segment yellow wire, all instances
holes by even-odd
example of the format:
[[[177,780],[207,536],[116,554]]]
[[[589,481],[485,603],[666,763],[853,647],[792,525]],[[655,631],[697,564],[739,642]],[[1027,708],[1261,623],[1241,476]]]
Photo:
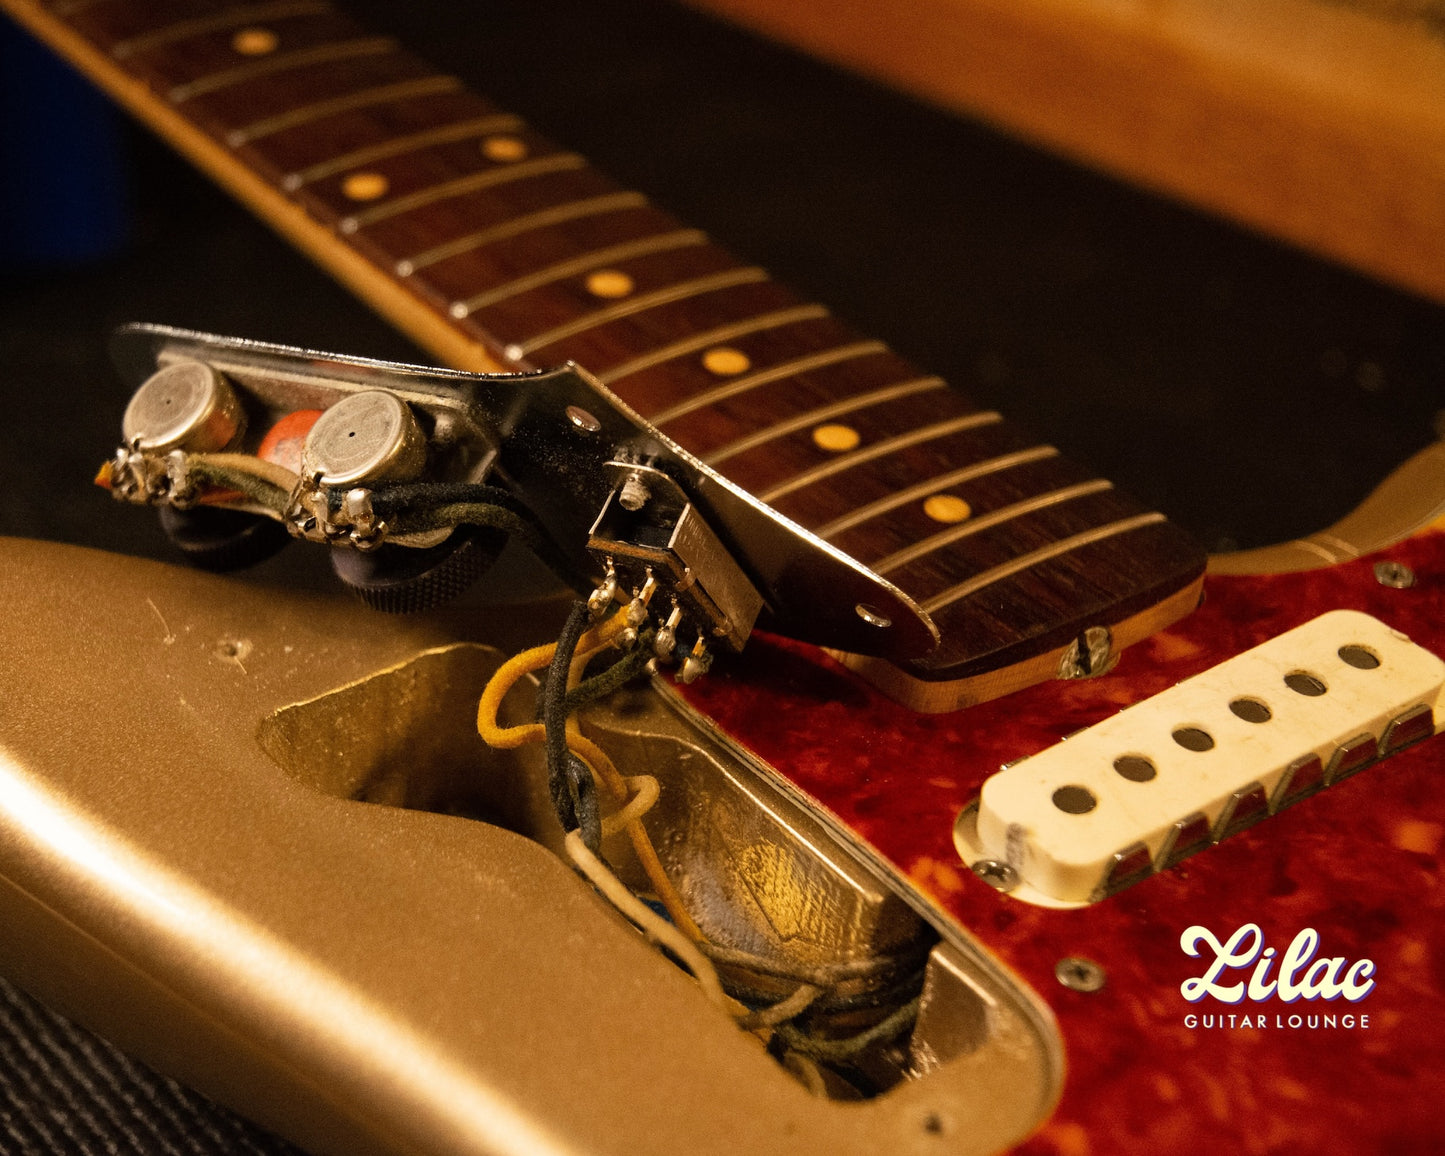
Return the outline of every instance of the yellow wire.
[[[477,726],[480,735],[487,744],[497,749],[513,749],[532,741],[541,741],[545,733],[543,723],[532,723],[502,728],[497,718],[501,703],[516,683],[527,674],[548,667],[556,650],[555,642],[521,652],[504,663],[495,673],[484,689],[478,708]],[[583,635],[578,644],[578,657],[572,664],[579,674],[578,661],[583,667],[596,653],[610,645],[626,626],[623,616],[619,614]]]
[[[545,724],[531,723],[502,728],[497,718],[504,696],[526,675],[549,666],[556,651],[555,642],[522,652],[502,664],[485,687],[478,706],[477,731],[488,745],[498,749],[512,749],[545,739]],[[682,932],[695,942],[705,938],[671,881],[640,818],[644,808],[625,825],[633,849],[658,898]],[[629,796],[627,784],[603,749],[582,734],[575,718],[567,719],[567,745],[587,766],[620,806]],[[568,688],[575,686],[590,659],[613,643],[627,626],[625,614],[619,613],[579,638],[578,652],[569,668]]]

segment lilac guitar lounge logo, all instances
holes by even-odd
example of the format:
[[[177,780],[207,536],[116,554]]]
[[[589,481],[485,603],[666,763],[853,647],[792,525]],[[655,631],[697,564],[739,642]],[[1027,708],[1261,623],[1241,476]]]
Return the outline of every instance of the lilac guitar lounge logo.
[[[1187,1002],[1200,1004],[1207,999],[1231,1006],[1246,1005],[1239,1011],[1221,1014],[1206,1003],[1198,1013],[1185,1014],[1184,1026],[1191,1029],[1229,1029],[1244,1028],[1290,1030],[1330,1028],[1353,1030],[1369,1029],[1369,1015],[1352,1009],[1375,988],[1375,965],[1371,959],[1349,960],[1343,956],[1319,957],[1320,938],[1315,928],[1302,928],[1280,955],[1257,924],[1246,923],[1223,941],[1205,926],[1192,925],[1183,932],[1179,945],[1186,955],[1206,962],[1203,972],[1184,980],[1179,989]],[[1277,1005],[1291,1005],[1286,1012]]]

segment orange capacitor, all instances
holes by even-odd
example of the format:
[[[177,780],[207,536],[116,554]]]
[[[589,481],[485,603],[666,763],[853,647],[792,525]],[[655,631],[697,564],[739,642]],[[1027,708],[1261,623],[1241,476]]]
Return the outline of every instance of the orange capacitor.
[[[263,460],[279,465],[297,474],[302,473],[302,450],[308,434],[324,411],[315,409],[297,410],[284,416],[269,429],[257,451],[257,456]]]

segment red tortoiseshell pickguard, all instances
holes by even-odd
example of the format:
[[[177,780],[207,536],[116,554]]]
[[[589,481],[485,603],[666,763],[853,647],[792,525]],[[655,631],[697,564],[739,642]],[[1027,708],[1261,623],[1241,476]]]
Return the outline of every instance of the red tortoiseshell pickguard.
[[[1044,910],[999,894],[969,873],[951,843],[954,819],[1001,763],[1027,754],[1333,608],[1355,608],[1374,615],[1436,653],[1445,655],[1445,533],[1427,533],[1375,556],[1329,569],[1261,577],[1209,577],[1204,607],[1181,623],[1126,652],[1114,673],[1098,680],[1050,684],[955,714],[922,716],[889,701],[811,647],[771,638],[755,640],[741,659],[685,690],[687,698],[893,862],[926,896],[973,933],[1042,995],[1059,1019],[1067,1050],[1068,1080],[1057,1112],[1021,1150],[1036,1156],[1099,1153],[1434,1153],[1445,1147],[1445,894],[1438,855],[1445,842],[1445,738],[1415,746],[1108,900],[1077,911]],[[1179,948],[1183,929],[1201,923],[1222,939],[1251,921],[1281,953],[1303,927],[1319,931],[1321,955],[1374,960],[1376,988],[1360,1002],[1187,1003],[1179,985],[1205,968]],[[1108,982],[1094,994],[1067,990],[1053,977],[1055,963],[1066,956],[1084,956],[1104,966]],[[1275,1016],[1326,1014],[1368,1016],[1368,1028],[1276,1028]],[[1269,1028],[1189,1029],[1185,1015],[1266,1014]],[[1406,563],[1418,578],[1408,590],[1377,583],[1371,563],[1386,558]]]

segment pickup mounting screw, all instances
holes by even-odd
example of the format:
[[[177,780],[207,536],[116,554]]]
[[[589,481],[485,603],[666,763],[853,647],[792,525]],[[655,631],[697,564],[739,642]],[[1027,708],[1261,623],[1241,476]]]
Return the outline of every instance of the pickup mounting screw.
[[[991,859],[981,859],[971,864],[970,869],[978,877],[1000,892],[1009,892],[1015,889],[1020,881],[1017,871],[1007,863]]]
[[[1416,578],[1413,570],[1408,566],[1402,563],[1394,561],[1382,561],[1374,564],[1373,570],[1376,580],[1380,585],[1395,589],[1405,589],[1414,586]]]
[[[1062,985],[1071,990],[1084,993],[1098,992],[1106,985],[1106,974],[1104,968],[1094,961],[1081,957],[1066,957],[1058,961],[1054,969],[1056,978]]]

